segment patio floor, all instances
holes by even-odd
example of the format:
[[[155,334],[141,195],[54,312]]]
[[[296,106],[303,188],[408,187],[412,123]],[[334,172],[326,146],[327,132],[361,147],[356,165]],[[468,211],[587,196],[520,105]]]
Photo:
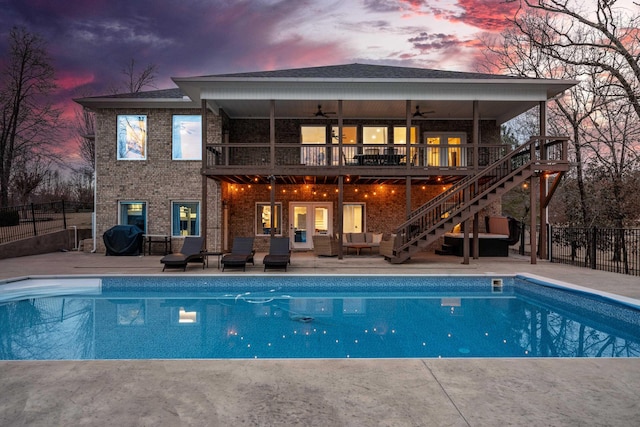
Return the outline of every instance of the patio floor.
[[[640,416],[640,359],[428,359],[352,360],[186,360],[82,361],[0,361],[0,425],[15,426],[88,425],[158,426],[171,425],[216,426],[245,425],[268,426],[298,425],[311,426],[494,426],[498,424],[543,426],[628,425]],[[640,278],[538,261],[537,265],[530,265],[528,257],[483,258],[462,266],[460,258],[422,254],[403,265],[390,265],[377,255],[351,255],[342,260],[335,258],[318,258],[309,253],[295,252],[288,273],[262,270],[262,254],[257,254],[255,267],[249,266],[246,272],[230,270],[224,274],[397,274],[507,274],[527,272],[640,300]],[[204,270],[193,264],[185,272],[163,271],[158,256],[130,257],[107,257],[97,254],[68,252],[0,260],[0,279],[36,275],[149,274],[221,274],[212,256],[208,268]]]

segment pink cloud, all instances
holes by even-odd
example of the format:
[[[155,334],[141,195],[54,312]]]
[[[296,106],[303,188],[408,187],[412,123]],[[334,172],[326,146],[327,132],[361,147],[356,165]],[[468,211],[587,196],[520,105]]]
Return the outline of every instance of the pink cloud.
[[[56,82],[60,89],[65,90],[72,90],[77,88],[95,82],[95,76],[91,73],[86,73],[82,75],[78,75],[67,72],[61,72],[56,79]]]

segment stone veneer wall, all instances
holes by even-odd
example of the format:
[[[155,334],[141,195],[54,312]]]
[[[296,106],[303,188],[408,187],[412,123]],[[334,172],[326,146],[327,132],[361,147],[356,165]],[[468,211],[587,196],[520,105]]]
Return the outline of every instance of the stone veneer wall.
[[[96,113],[96,247],[98,252],[105,252],[102,235],[108,229],[119,223],[118,201],[138,200],[147,202],[147,233],[152,234],[171,234],[171,201],[201,201],[202,195],[201,161],[172,161],[172,115],[177,114],[201,114],[200,109],[101,109]],[[147,115],[147,160],[116,160],[116,151],[117,115],[136,114]],[[208,249],[213,250],[219,249],[221,240],[220,231],[221,204],[219,183],[208,179],[208,226],[207,233]],[[220,117],[208,114],[208,141],[212,142],[221,140]],[[182,242],[178,236],[172,239],[173,251],[180,249]]]

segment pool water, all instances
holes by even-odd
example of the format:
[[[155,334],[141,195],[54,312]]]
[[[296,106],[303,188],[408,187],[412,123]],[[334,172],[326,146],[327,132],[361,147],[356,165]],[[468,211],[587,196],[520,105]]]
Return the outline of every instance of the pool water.
[[[606,298],[565,290],[515,277],[390,276],[234,276],[207,277],[154,276],[102,278],[98,287],[88,286],[81,292],[69,293],[82,287],[62,286],[57,297],[48,286],[44,297],[4,292],[0,283],[0,360],[84,359],[378,358],[640,357],[640,310],[633,305],[617,303]]]

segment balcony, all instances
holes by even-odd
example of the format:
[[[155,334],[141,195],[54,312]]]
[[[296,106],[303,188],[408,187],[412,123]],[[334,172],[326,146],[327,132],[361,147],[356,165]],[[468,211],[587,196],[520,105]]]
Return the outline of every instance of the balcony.
[[[276,143],[272,145],[268,143],[224,143],[207,145],[203,173],[213,177],[274,174],[284,176],[322,176],[329,177],[342,175],[397,177],[413,176],[418,177],[441,176],[445,175],[459,178],[473,173],[477,158],[478,167],[482,168],[504,157],[510,150],[509,146],[502,144],[483,144],[476,147],[469,145],[437,144],[387,145],[359,144],[304,144]],[[558,159],[563,159],[562,153],[558,153]]]

